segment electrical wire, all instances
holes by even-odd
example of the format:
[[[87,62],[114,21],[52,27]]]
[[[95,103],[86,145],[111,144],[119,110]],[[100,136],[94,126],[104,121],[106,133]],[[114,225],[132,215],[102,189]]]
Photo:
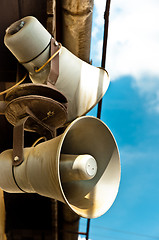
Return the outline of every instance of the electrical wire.
[[[94,238],[94,237],[98,237],[98,240],[101,239],[102,240],[106,240],[104,239],[109,240],[109,239],[120,240],[129,240],[126,238],[122,238],[114,237],[99,233],[93,233],[93,234],[93,239],[91,235],[90,240],[96,240],[96,238]]]
[[[1,92],[0,91],[0,96],[7,93],[8,92],[14,88],[18,86],[26,79],[27,75],[27,73],[22,79],[11,87]]]
[[[135,235],[135,236],[148,238],[155,239],[159,239],[159,236],[154,236],[141,233],[139,233],[127,231],[117,229],[104,227],[105,226],[100,226],[96,224],[95,225],[94,227],[93,225],[93,229],[102,229],[106,231],[109,231],[121,233],[129,235]],[[82,226],[82,223],[81,224]]]
[[[39,138],[32,144],[32,147],[35,147],[36,146],[38,142],[42,140],[47,141],[47,138],[43,136]]]
[[[154,236],[141,233],[132,232],[128,231],[125,231],[117,229],[109,228],[102,226],[98,226],[99,228],[103,228],[103,229],[115,232],[119,232],[125,234],[131,235],[135,235],[140,237],[144,237],[154,239],[159,239],[159,236]]]
[[[36,73],[40,72],[54,57],[55,59],[55,57],[60,51],[62,46],[61,43],[57,43],[59,44],[59,49],[46,61],[40,68],[36,69],[35,70]]]

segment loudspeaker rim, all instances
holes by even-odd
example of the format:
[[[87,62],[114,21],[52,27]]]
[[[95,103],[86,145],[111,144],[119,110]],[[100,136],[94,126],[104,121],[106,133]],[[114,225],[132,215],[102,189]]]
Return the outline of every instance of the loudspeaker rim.
[[[60,190],[62,195],[65,202],[71,209],[74,212],[80,216],[84,218],[95,218],[99,217],[109,210],[110,208],[114,202],[116,198],[118,191],[120,183],[121,173],[120,156],[118,146],[114,136],[113,135],[109,128],[104,122],[97,118],[93,116],[82,116],[80,117],[79,117],[72,122],[71,123],[65,130],[59,142],[57,151],[57,155],[56,155],[58,163],[58,175]],[[98,212],[98,214],[94,214],[93,216],[81,213],[75,209],[77,208],[73,206],[69,201],[64,191],[61,179],[60,168],[60,156],[62,147],[64,143],[66,137],[68,133],[71,129],[78,121],[83,121],[81,120],[87,119],[85,118],[96,120],[94,121],[99,121],[100,123],[104,125],[111,135],[115,144],[117,152],[119,164],[119,174],[120,176],[117,189],[116,195],[114,200],[109,208],[105,211],[101,213],[102,212]]]

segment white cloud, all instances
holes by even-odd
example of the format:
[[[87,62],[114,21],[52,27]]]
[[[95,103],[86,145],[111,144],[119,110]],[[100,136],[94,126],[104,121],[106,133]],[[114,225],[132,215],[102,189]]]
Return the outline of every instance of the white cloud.
[[[159,0],[128,0],[112,0],[110,8],[109,31],[107,53],[107,65],[106,67],[112,80],[116,80],[120,76],[131,75],[137,82],[133,85],[138,88],[141,94],[147,94],[151,105],[155,104],[154,108],[159,112],[159,59],[159,28],[158,24],[159,20],[159,13],[158,15],[159,4]],[[96,30],[94,36],[98,36],[99,31],[103,28],[103,15],[105,8],[105,0],[94,0],[97,14],[94,21]],[[96,52],[102,52],[102,43],[103,39],[100,40],[96,47]],[[101,54],[95,54],[98,60],[101,59]]]
[[[158,60],[159,38],[159,28],[156,23],[159,21],[158,9],[159,5],[159,1],[135,0],[128,0],[130,1],[122,0],[113,0],[112,3],[112,16],[110,17],[109,34],[108,42],[109,46],[108,51],[108,64],[111,68],[113,78],[118,77],[118,71],[120,75],[130,74],[131,75],[138,79],[147,73],[159,76],[159,64]]]
[[[103,26],[104,18],[103,20],[105,6],[106,2],[105,0],[94,0],[94,4],[96,8],[97,14],[96,18],[95,19],[95,23],[101,26]]]
[[[145,96],[147,108],[147,111],[151,113],[154,112],[159,113],[159,76],[155,77],[157,76],[144,75],[141,79],[136,79],[136,81],[134,81],[134,88],[135,86],[138,90],[139,88],[139,93],[143,96]]]
[[[81,237],[79,234],[78,240],[86,240],[86,238],[85,237]],[[89,240],[91,240],[90,238]]]
[[[95,26],[92,30],[92,37],[96,37],[96,36],[98,33],[98,28],[96,27]]]

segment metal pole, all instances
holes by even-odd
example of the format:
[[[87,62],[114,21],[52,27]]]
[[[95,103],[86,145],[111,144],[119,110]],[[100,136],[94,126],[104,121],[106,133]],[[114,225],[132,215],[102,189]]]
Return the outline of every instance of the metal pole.
[[[104,26],[104,36],[103,43],[102,58],[101,67],[104,68],[105,68],[106,60],[106,55],[107,45],[108,33],[109,17],[110,4],[111,0],[107,0],[106,2],[106,6],[104,16],[105,21]],[[98,108],[97,117],[98,118],[100,119],[101,115],[102,103],[102,98],[98,104]]]
[[[89,236],[90,223],[90,219],[87,219],[87,225],[86,236],[86,240],[88,240]]]

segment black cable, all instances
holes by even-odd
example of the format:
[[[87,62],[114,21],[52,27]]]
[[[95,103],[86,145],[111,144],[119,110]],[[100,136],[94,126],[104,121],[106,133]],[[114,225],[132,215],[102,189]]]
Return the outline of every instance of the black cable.
[[[12,174],[14,181],[16,185],[23,193],[28,193],[24,191],[18,184],[15,177],[14,170],[14,166],[12,164]]]
[[[105,68],[106,62],[106,54],[107,46],[108,32],[109,18],[110,4],[111,0],[107,0],[106,2],[106,6],[104,16],[104,21],[105,19],[104,26],[104,37],[103,42],[102,57],[101,67],[104,68]],[[102,99],[101,99],[98,104],[97,117],[98,118],[100,119],[101,115],[102,105]]]

